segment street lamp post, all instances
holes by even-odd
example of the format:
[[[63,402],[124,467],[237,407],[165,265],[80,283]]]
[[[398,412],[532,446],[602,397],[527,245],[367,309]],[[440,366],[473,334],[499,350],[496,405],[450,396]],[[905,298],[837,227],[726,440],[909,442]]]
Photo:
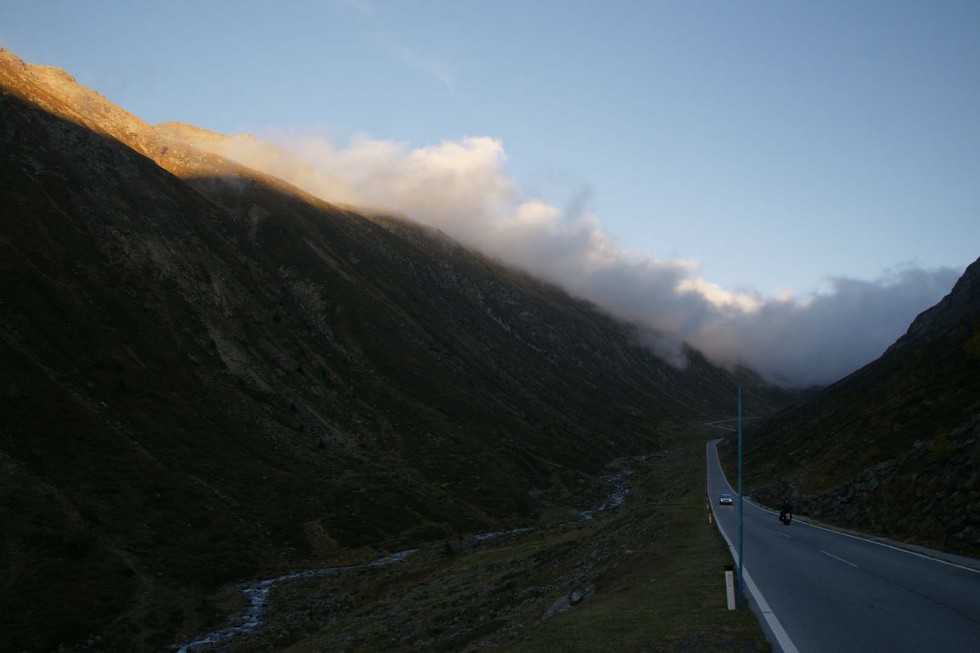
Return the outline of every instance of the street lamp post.
[[[742,400],[741,385],[738,388],[738,485],[739,507],[739,552],[738,589],[738,608],[741,609],[742,605],[743,581],[744,549],[743,550],[744,536],[743,505],[743,491],[742,482],[743,476],[742,469]]]

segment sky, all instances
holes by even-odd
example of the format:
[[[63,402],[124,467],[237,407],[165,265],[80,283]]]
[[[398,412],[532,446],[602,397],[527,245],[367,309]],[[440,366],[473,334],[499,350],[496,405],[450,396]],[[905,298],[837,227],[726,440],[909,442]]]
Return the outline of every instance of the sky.
[[[677,343],[685,339],[722,362],[750,364],[774,379],[797,384],[830,382],[874,359],[903,332],[915,315],[941,299],[980,249],[980,2],[967,1],[746,1],[661,2],[333,0],[314,2],[79,2],[38,0],[0,5],[0,44],[29,62],[58,66],[147,122],[183,121],[226,134],[251,133],[261,140],[230,154],[332,200],[403,213],[667,335],[665,356],[677,358]]]

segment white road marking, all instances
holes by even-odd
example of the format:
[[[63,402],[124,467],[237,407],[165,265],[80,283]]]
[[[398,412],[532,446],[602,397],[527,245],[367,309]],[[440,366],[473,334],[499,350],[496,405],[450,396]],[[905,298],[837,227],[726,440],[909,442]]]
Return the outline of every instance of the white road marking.
[[[899,547],[883,542],[855,535],[812,523],[804,522],[799,522],[809,527],[822,530],[865,542],[891,549],[895,551],[915,556],[932,561],[975,573],[980,573],[980,569],[976,569],[914,551]]]
[[[855,568],[860,568],[855,564],[843,559],[824,550],[820,550],[821,553],[830,557],[843,563],[851,566]]]
[[[749,591],[756,600],[756,604],[771,630],[779,646],[784,653],[799,653],[799,649],[794,644],[754,582],[747,567],[743,565],[743,579]],[[727,543],[736,565],[739,565],[739,556],[731,540],[722,528],[715,515],[715,521],[717,528]],[[716,507],[711,503],[712,512]],[[724,479],[724,469],[722,475]]]
[[[777,531],[777,534],[787,538],[792,540],[792,536],[788,535],[788,534]]]

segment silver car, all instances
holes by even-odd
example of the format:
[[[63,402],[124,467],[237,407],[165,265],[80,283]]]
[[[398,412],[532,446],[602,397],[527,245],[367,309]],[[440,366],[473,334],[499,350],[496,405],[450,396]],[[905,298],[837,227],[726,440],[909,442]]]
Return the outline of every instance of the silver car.
[[[732,495],[727,493],[720,494],[719,503],[723,505],[733,505],[733,499]]]

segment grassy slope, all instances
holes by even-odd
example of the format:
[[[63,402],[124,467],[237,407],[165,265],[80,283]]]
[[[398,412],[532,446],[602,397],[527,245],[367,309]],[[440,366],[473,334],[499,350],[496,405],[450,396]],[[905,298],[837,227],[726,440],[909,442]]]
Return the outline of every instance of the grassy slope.
[[[619,561],[610,568],[604,593],[581,608],[545,622],[533,629],[526,640],[507,649],[517,652],[544,651],[753,651],[769,649],[750,610],[730,612],[725,609],[723,566],[732,562],[725,543],[714,526],[707,523],[703,493],[704,449],[700,442],[686,444],[670,458],[656,460],[637,489],[633,518],[639,528],[624,546],[632,544],[630,549],[622,550]]]
[[[630,477],[631,496],[620,510],[600,514],[592,521],[535,530],[476,546],[454,543],[455,555],[446,555],[444,547],[425,549],[407,563],[387,568],[284,585],[273,593],[269,623],[255,638],[234,643],[235,651],[259,651],[274,647],[301,653],[324,650],[351,651],[455,651],[500,650],[518,653],[541,651],[763,651],[770,650],[751,611],[728,612],[726,608],[723,567],[731,561],[723,540],[705,516],[703,442],[696,440],[675,442],[668,452],[635,465],[637,473]],[[575,590],[584,594],[586,600],[546,619],[548,609]]]

